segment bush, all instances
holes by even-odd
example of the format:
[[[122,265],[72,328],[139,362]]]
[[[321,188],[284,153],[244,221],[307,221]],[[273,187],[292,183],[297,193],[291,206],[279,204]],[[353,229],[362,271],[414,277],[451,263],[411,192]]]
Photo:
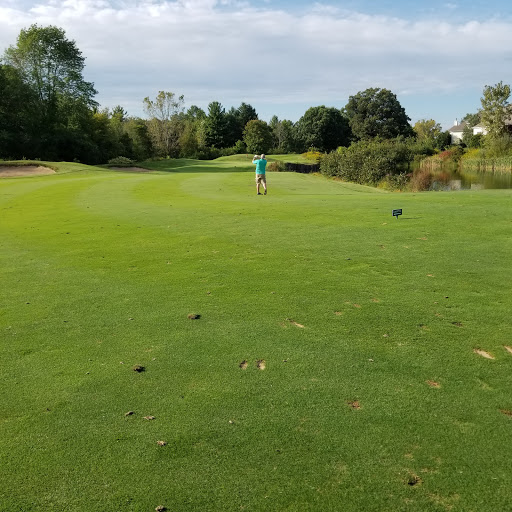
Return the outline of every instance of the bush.
[[[409,183],[409,189],[412,191],[423,191],[428,190],[431,186],[433,179],[433,175],[429,169],[421,169],[414,173]]]
[[[401,191],[407,188],[412,174],[410,173],[402,173],[398,174],[391,174],[386,176],[379,182],[377,186],[382,189],[389,190],[397,190]]]
[[[320,172],[327,176],[336,176],[344,180],[362,184],[375,185],[386,176],[398,174],[408,167],[413,157],[410,144],[403,138],[388,140],[375,139],[370,141],[360,141],[353,143],[347,148],[341,147],[335,152],[330,153],[322,158],[320,164]]]
[[[123,166],[130,166],[134,164],[134,161],[126,157],[120,156],[108,160],[108,164],[110,165]]]
[[[273,172],[284,172],[286,171],[286,167],[284,162],[278,161],[271,161],[273,162],[269,162],[266,168],[268,171]]]
[[[318,163],[321,159],[322,157],[322,153],[315,148],[310,148],[307,152],[302,154],[303,157],[309,160],[312,160]]]
[[[202,160],[212,160],[220,157],[222,154],[221,150],[212,146],[210,147],[203,147],[198,150],[197,155],[197,159]]]

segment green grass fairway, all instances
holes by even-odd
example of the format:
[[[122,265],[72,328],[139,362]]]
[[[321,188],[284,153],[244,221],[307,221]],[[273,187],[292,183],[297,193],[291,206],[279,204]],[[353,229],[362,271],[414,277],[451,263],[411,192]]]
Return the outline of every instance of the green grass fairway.
[[[294,173],[268,173],[269,196],[256,196],[251,158],[237,156],[209,162],[187,160],[144,162],[149,173],[118,172],[79,164],[54,164],[57,175],[0,179],[0,511],[151,512],[160,504],[170,511],[380,511],[499,512],[512,510],[512,190],[400,194]],[[393,208],[403,208],[404,215],[397,220],[390,215]]]

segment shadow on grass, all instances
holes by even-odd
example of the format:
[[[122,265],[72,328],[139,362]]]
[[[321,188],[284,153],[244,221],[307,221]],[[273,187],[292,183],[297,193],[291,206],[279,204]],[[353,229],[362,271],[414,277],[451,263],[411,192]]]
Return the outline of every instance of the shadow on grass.
[[[155,171],[174,173],[209,173],[254,172],[254,168],[250,162],[239,161],[235,166],[233,162],[223,162],[216,160],[207,160],[177,159],[172,160],[150,161],[139,162],[141,167]]]

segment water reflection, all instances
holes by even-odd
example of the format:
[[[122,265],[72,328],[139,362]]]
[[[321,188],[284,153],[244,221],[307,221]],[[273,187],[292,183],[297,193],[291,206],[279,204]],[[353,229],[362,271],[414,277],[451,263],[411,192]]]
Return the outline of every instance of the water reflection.
[[[430,183],[429,190],[443,191],[458,190],[506,189],[512,189],[512,172],[462,172],[455,170],[445,170],[430,173]],[[424,171],[415,171],[414,174],[418,172],[426,172]]]

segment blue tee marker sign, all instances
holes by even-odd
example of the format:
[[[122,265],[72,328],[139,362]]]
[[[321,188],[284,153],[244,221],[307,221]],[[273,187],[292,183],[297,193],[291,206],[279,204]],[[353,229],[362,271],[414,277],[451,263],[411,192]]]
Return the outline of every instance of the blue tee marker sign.
[[[397,220],[399,216],[402,215],[402,209],[394,209],[392,210],[392,214]]]

